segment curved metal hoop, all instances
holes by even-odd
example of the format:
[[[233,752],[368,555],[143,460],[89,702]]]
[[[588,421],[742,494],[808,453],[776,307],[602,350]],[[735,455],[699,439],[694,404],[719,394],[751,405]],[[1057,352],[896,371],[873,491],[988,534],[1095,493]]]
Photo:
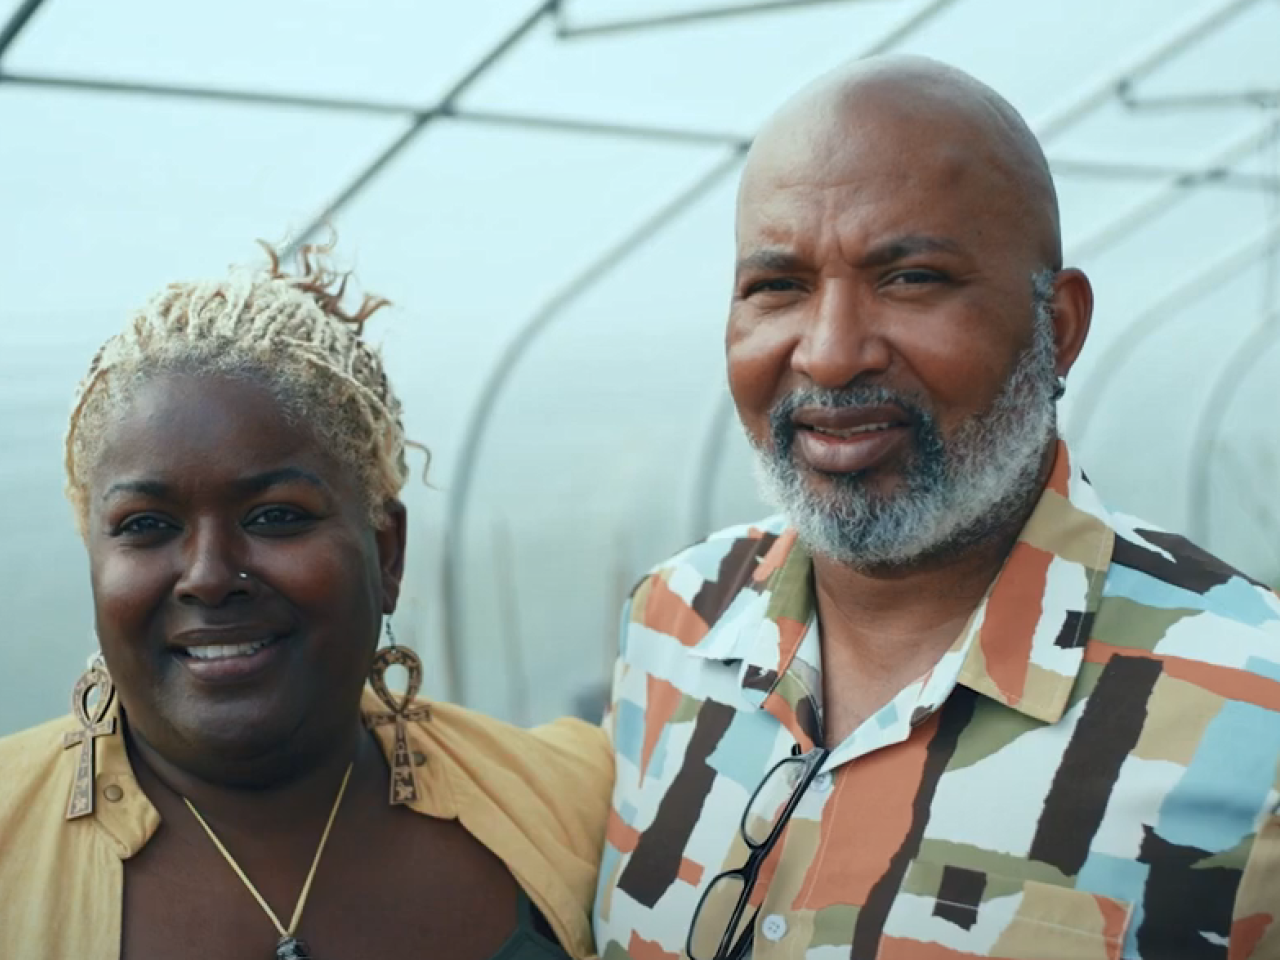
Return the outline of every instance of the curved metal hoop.
[[[1233,352],[1212,385],[1210,394],[1197,420],[1192,443],[1192,468],[1188,495],[1191,538],[1201,543],[1209,534],[1212,485],[1212,455],[1220,438],[1225,414],[1251,372],[1280,338],[1280,309],[1269,315]]]

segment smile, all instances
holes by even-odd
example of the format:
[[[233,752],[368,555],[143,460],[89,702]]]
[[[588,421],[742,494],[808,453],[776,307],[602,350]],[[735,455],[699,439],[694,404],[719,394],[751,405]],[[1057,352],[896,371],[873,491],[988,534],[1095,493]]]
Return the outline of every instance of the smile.
[[[806,427],[810,430],[821,435],[844,439],[863,434],[879,432],[900,426],[900,424],[888,422],[884,422],[843,429],[830,429],[814,426]]]
[[[880,421],[846,426],[802,424],[796,434],[795,454],[805,466],[822,474],[860,474],[882,466],[905,455],[910,446],[911,430],[902,422]]]
[[[191,658],[208,661],[229,659],[250,656],[275,642],[275,638],[268,638],[246,643],[230,645],[214,645],[185,648],[184,653]]]

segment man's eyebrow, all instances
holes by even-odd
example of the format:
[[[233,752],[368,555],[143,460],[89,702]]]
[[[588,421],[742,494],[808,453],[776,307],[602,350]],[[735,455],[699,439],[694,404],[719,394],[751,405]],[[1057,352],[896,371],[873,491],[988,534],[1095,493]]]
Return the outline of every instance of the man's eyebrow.
[[[874,267],[885,266],[916,255],[931,253],[962,255],[964,251],[959,243],[947,237],[916,234],[909,234],[892,238],[873,247],[858,262],[858,267]],[[785,273],[805,269],[806,263],[793,252],[784,248],[765,248],[753,252],[737,261],[736,272],[738,276],[750,273]]]
[[[238,479],[232,482],[238,491],[246,495],[261,493],[273,487],[300,481],[327,493],[330,489],[319,476],[302,468],[285,467]],[[172,497],[174,487],[165,481],[146,479],[123,480],[111,485],[103,495],[104,501],[115,495],[126,493],[140,494],[158,499],[167,499]]]
[[[927,253],[938,253],[961,255],[964,251],[960,244],[946,237],[913,234],[896,237],[872,247],[857,264],[862,267],[870,267],[885,266],[916,255]]]
[[[738,260],[735,273],[740,276],[745,273],[757,272],[776,273],[794,271],[803,268],[803,261],[791,251],[781,248],[765,248],[756,251]]]

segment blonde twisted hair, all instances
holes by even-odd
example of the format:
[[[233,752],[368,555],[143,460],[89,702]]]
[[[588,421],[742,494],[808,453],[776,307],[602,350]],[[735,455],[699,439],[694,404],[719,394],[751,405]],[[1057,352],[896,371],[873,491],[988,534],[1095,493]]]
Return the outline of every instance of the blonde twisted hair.
[[[162,372],[249,377],[270,389],[291,420],[307,427],[338,463],[351,469],[360,482],[371,522],[380,528],[386,521],[386,503],[400,492],[407,478],[401,405],[387,379],[380,357],[360,338],[366,320],[389,301],[367,294],[354,312],[346,312],[341,304],[350,277],[329,265],[332,243],[301,248],[299,275],[285,273],[273,248],[263,244],[271,261],[267,270],[237,270],[219,280],[171,284],[151,299],[122,329],[99,349],[77,391],[65,441],[67,489],[82,535],[87,529],[89,476],[101,453],[106,428],[140,384]]]

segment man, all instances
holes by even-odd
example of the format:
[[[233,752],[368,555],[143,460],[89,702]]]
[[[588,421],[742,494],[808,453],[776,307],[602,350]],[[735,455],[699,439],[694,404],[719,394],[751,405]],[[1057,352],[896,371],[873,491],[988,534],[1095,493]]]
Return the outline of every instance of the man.
[[[1030,130],[1006,102],[970,77],[927,60],[867,60],[820,80],[783,108],[756,140],[744,172],[738,204],[738,265],[726,340],[730,387],[767,491],[784,517],[722,532],[658,567],[634,592],[626,615],[610,720],[619,768],[595,921],[602,958],[718,957],[943,958],[1280,958],[1280,600],[1181,538],[1107,510],[1056,433],[1055,404],[1088,333],[1093,294],[1083,273],[1063,267],[1056,197],[1046,161]]]

